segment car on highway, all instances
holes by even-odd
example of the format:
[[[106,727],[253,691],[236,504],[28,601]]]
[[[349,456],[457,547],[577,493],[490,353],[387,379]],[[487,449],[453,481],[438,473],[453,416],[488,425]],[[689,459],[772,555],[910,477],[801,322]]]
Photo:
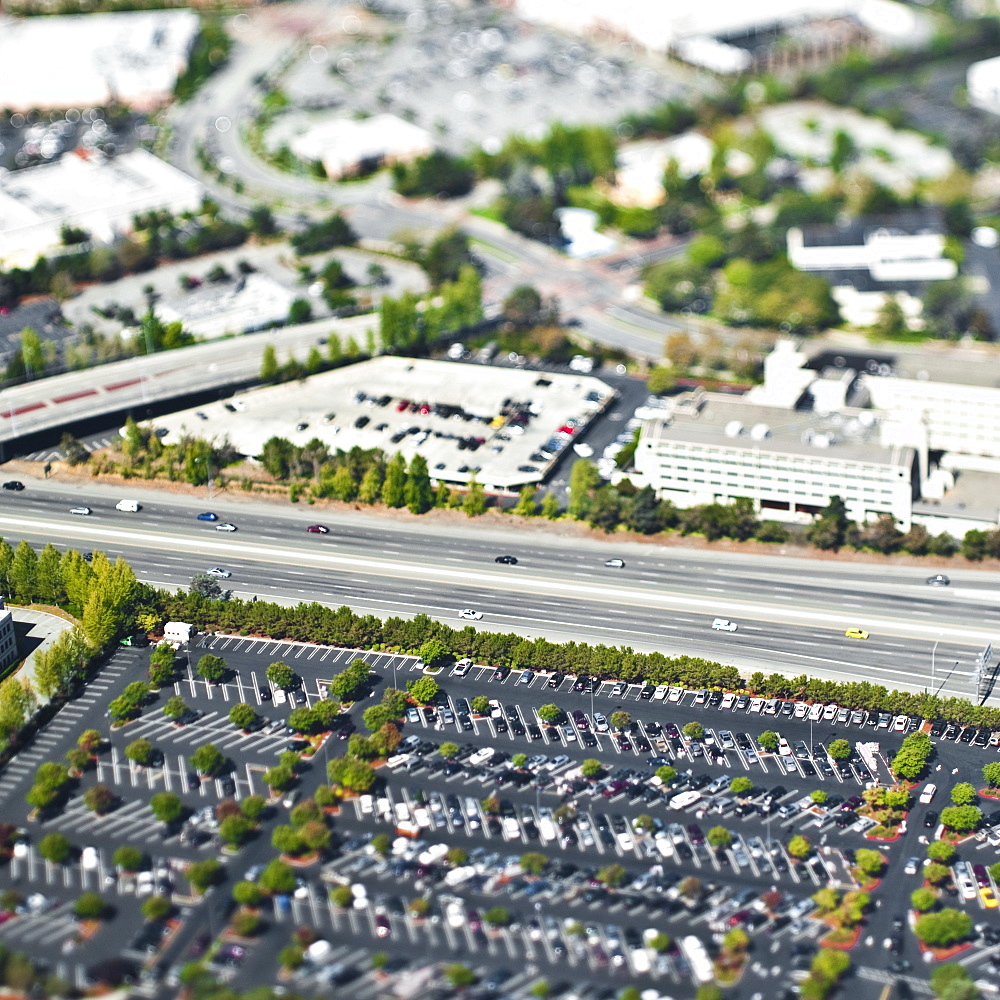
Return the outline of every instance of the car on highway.
[[[320,524],[309,525],[306,529],[307,533],[325,534],[329,533],[329,529],[325,526]]]
[[[214,522],[218,520],[218,515],[213,512],[202,512],[197,515],[197,519],[201,521]]]
[[[720,618],[715,618],[711,625],[712,630],[717,630],[729,632],[736,632],[738,627],[737,624],[729,620]]]
[[[69,512],[72,514],[81,515],[89,515],[92,513],[92,509],[87,506],[76,506],[71,508]]]
[[[938,573],[927,578],[926,577],[925,584],[932,586],[946,586],[950,585],[950,579],[947,575]]]
[[[206,575],[213,577],[224,578],[230,578],[232,574],[227,570],[220,567],[212,567],[206,570]]]
[[[9,491],[23,491],[25,487],[23,483],[15,480],[7,481],[2,484],[2,489]]]
[[[458,617],[465,620],[481,620],[483,616],[481,612],[467,608],[462,610],[458,613]]]
[[[511,555],[502,555],[495,557],[495,563],[507,565],[515,565],[519,562],[516,557]]]
[[[868,632],[858,628],[850,628],[845,631],[845,636],[849,638],[864,639],[870,638]]]
[[[239,529],[233,524],[228,522],[223,522],[215,525],[216,531],[229,532],[235,532]]]
[[[620,558],[612,558],[604,561],[604,566],[610,568],[624,568],[625,564],[624,560]]]

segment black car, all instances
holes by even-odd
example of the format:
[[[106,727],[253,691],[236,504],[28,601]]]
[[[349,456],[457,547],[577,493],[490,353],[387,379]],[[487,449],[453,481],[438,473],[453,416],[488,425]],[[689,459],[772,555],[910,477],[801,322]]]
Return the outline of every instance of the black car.
[[[24,483],[14,480],[3,482],[2,486],[3,490],[14,491],[24,491]]]
[[[976,734],[976,729],[970,726],[965,728],[961,733],[958,741],[964,744],[971,744]]]
[[[236,787],[235,782],[232,777],[228,776],[221,779],[221,786],[223,794],[227,796],[233,796],[236,792]],[[308,748],[308,742],[304,745]]]
[[[990,730],[983,728],[977,731],[972,741],[972,745],[980,747],[984,747],[988,745],[991,735],[992,735]]]
[[[953,741],[957,740],[961,732],[960,726],[950,724],[945,728],[942,739]]]
[[[304,705],[308,704],[308,699],[306,694],[303,690],[299,689],[292,693],[292,699],[295,705]]]
[[[930,809],[925,815],[923,821],[923,827],[927,829],[936,827],[939,817],[939,812]]]
[[[505,680],[510,673],[510,668],[506,666],[498,666],[494,672],[492,680],[501,682]]]
[[[930,737],[938,738],[942,736],[946,727],[944,722],[940,721],[933,721],[930,731]]]
[[[527,733],[529,740],[534,741],[542,739],[542,735],[540,727],[535,724],[528,724],[527,729]]]
[[[639,693],[639,698],[645,701],[649,701],[652,697],[655,691],[655,686],[645,685]]]
[[[518,562],[517,558],[511,555],[500,555],[495,558],[495,563],[507,565],[516,565]]]

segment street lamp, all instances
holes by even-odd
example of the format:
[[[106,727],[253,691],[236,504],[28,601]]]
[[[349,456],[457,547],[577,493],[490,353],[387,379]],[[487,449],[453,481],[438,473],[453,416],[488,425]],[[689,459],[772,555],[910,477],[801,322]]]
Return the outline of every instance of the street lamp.
[[[931,675],[931,693],[934,694],[935,680],[935,658],[936,650],[941,639],[940,633],[934,644],[932,650]]]

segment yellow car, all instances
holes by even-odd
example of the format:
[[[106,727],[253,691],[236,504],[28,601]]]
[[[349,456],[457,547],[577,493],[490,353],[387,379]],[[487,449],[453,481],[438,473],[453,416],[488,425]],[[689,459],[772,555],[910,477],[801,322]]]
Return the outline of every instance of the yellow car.
[[[855,628],[845,630],[845,636],[849,638],[866,639],[869,637],[869,632]]]
[[[986,909],[998,908],[998,900],[994,890],[990,887],[981,887],[979,891],[982,902]]]

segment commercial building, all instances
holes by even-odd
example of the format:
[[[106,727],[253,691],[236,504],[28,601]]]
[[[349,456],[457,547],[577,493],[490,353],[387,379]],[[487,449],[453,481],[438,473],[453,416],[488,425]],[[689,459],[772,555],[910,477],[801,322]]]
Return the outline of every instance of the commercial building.
[[[12,612],[6,607],[4,598],[0,596],[0,670],[2,670],[18,659],[19,654]]]
[[[321,163],[328,177],[336,179],[387,164],[408,161],[433,151],[434,147],[430,132],[392,114],[381,114],[359,120],[341,117],[318,121],[304,116],[288,116],[277,123],[268,133],[267,141],[272,148],[285,142],[293,154],[302,161]]]
[[[922,297],[930,282],[948,280],[957,276],[958,268],[954,260],[945,255],[946,239],[943,225],[937,217],[922,212],[888,219],[864,218],[841,225],[813,225],[789,228],[786,238],[789,260],[797,269],[819,274],[830,282],[832,294],[845,320],[862,327],[874,324],[888,298],[895,297],[911,326],[921,327]]]
[[[843,498],[850,518],[864,522],[889,513],[903,531],[909,528],[913,493],[915,454],[911,447],[882,445],[878,419],[870,411],[854,410],[828,416],[768,406],[696,389],[676,397],[666,416],[648,421],[642,429],[634,463],[642,481],[653,485],[660,496],[683,508],[712,503],[729,503],[738,498],[750,498],[763,516],[779,520],[808,522],[826,506],[833,494]]]
[[[204,192],[200,183],[141,148],[112,158],[97,151],[78,149],[54,162],[0,175],[0,267],[31,266],[38,256],[60,250],[64,225],[85,230],[94,242],[110,242],[131,231],[135,214],[165,208],[174,214],[199,208]]]
[[[671,52],[688,62],[721,74],[813,65],[866,43],[874,47],[918,44],[930,36],[922,14],[892,0],[772,0],[759,4],[748,4],[735,0],[705,0],[700,4],[651,3],[647,0],[620,0],[612,5],[603,0],[502,0],[502,4],[527,20],[549,25],[568,32],[626,39],[653,52]]]
[[[966,72],[966,89],[970,104],[983,110],[1000,115],[1000,56],[972,63]]]
[[[199,30],[198,15],[189,10],[158,10],[13,19],[0,17],[0,106],[16,111],[101,107],[117,102],[139,111],[154,110],[171,99],[178,78],[187,67],[190,52]]]

